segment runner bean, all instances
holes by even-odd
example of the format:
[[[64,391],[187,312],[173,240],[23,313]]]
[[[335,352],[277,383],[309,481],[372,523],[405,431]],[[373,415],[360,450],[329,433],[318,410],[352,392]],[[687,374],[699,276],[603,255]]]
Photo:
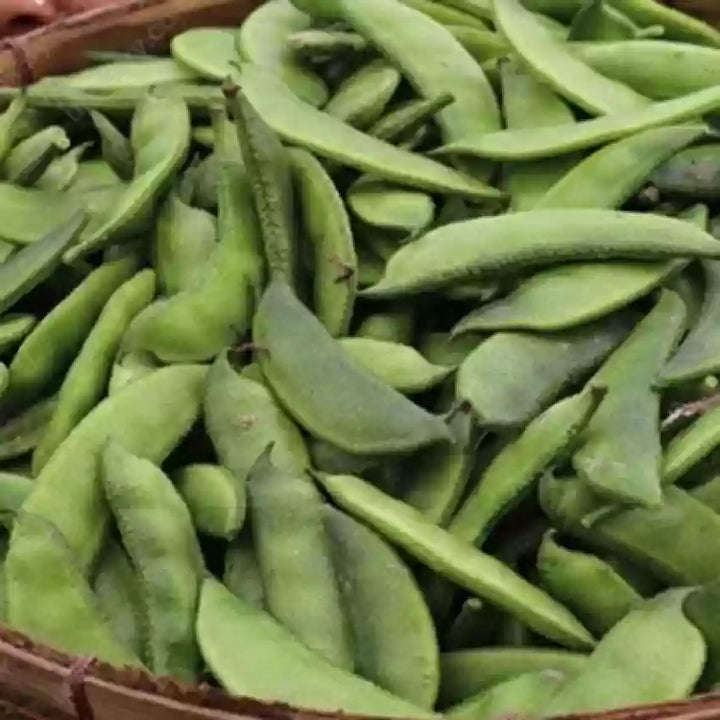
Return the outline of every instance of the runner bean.
[[[110,440],[102,451],[101,476],[103,489],[125,546],[140,577],[140,595],[145,638],[143,655],[152,671],[160,675],[169,675],[189,681],[194,680],[198,671],[200,658],[196,643],[194,626],[200,585],[204,569],[204,561],[194,530],[189,510],[167,476],[154,464],[127,451],[118,442]]]
[[[685,222],[671,218],[633,213],[602,210],[537,210],[453,223],[431,231],[418,240],[403,247],[395,253],[388,263],[382,281],[360,293],[367,297],[381,298],[415,293],[443,287],[458,281],[508,274],[537,266],[583,259],[588,260],[631,259],[644,260],[683,256],[715,257],[720,255],[720,244],[705,232]]]
[[[258,308],[253,324],[253,340],[259,349],[258,356],[261,369],[270,386],[281,402],[298,421],[314,435],[351,453],[360,455],[409,452],[425,445],[450,440],[449,432],[444,422],[415,405],[350,361],[320,323],[302,304],[280,278],[275,278],[269,285]],[[308,351],[298,356],[295,338],[302,338]]]

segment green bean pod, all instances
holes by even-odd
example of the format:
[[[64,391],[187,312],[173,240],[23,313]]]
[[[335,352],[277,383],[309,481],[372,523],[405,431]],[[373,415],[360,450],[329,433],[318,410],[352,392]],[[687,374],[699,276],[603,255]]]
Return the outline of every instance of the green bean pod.
[[[609,260],[616,259],[657,260],[672,257],[717,257],[720,253],[720,243],[702,230],[678,219],[636,213],[578,209],[572,210],[535,210],[453,223],[431,231],[418,240],[399,249],[388,262],[383,280],[361,292],[365,297],[382,298],[417,293],[447,286],[459,281],[492,277],[544,265],[583,260]]]
[[[54,411],[57,401],[55,396],[41,401],[26,410],[8,419],[0,428],[0,461],[11,460],[22,456],[33,450],[42,439],[47,425]]]
[[[325,106],[325,112],[352,126],[365,131],[379,119],[398,88],[402,78],[397,69],[382,60],[372,60],[346,77]]]
[[[234,596],[216,580],[208,578],[203,583],[197,620],[197,634],[203,658],[221,685],[229,692],[270,702],[282,702],[334,712],[341,710],[348,713],[377,714],[386,717],[435,717],[432,713],[394,696],[361,678],[326,662],[317,654],[308,649],[269,615]],[[243,644],[238,644],[237,637],[243,637]]]
[[[568,105],[547,86],[512,61],[503,62],[500,69],[503,110],[508,129],[519,129],[544,125],[558,125],[574,122],[574,116]],[[511,197],[511,210],[531,210],[548,190],[576,164],[579,158],[572,154],[536,162],[506,164],[503,169],[503,185]]]
[[[720,407],[714,407],[697,419],[690,425],[675,436],[670,442],[665,450],[663,461],[663,484],[671,484],[680,480],[685,474],[713,451],[720,443],[720,427],[718,427],[718,418],[720,418]]]
[[[9,153],[4,164],[4,174],[9,181],[17,185],[24,186],[34,185],[43,174],[54,159],[63,152],[70,148],[70,140],[63,128],[56,125],[50,125],[16,145]]]
[[[414,154],[367,135],[301,101],[276,77],[261,67],[243,65],[241,83],[243,91],[260,116],[285,141],[308,149],[320,156],[397,183],[435,192],[462,195],[479,199],[496,198],[501,195],[496,189],[423,156]],[[446,91],[447,87],[442,87],[431,94]]]
[[[182,201],[176,193],[171,193],[159,213],[156,225],[153,251],[155,268],[158,276],[158,284],[162,295],[172,295],[185,289],[189,289],[200,282],[217,246],[217,224],[214,216],[209,212],[189,205]]]
[[[354,665],[350,626],[341,602],[339,583],[335,576],[332,564],[330,538],[324,525],[322,500],[314,485],[301,475],[276,468],[271,462],[268,449],[262,454],[251,471],[248,484],[248,495],[252,518],[252,530],[263,587],[265,604],[269,612],[306,646],[331,664],[351,671]]]
[[[382,117],[368,129],[367,133],[386,142],[397,143],[409,137],[433,119],[436,114],[454,102],[454,98],[450,92],[443,92],[434,97],[426,99],[411,100],[400,104]]]
[[[465,700],[492,687],[524,674],[548,671],[554,671],[567,676],[575,675],[586,665],[588,656],[578,653],[561,650],[536,647],[489,647],[441,654],[441,680],[440,705],[444,707]]]
[[[573,457],[573,466],[582,478],[598,493],[616,502],[652,506],[662,502],[661,479],[660,397],[652,387],[653,380],[666,361],[687,326],[684,302],[674,293],[665,290],[656,305],[593,377],[592,382],[607,386],[608,393],[588,428],[583,445]]]
[[[384,689],[421,707],[430,709],[435,705],[439,682],[439,661],[437,641],[430,613],[411,573],[395,552],[376,534],[347,515],[327,505],[324,509],[324,519],[331,543],[331,552],[342,598],[353,631],[356,672]]]
[[[145,646],[143,654],[153,672],[192,681],[196,679],[200,658],[196,643],[194,626],[200,585],[204,570],[204,562],[187,507],[167,476],[154,464],[124,449],[122,445],[111,440],[102,451],[102,483],[107,500],[118,526],[124,544],[141,579],[142,620],[145,626]]]
[[[558,529],[582,540],[592,547],[609,551],[621,559],[627,559],[647,569],[654,576],[670,584],[693,585],[713,581],[717,576],[716,569],[720,551],[720,544],[715,533],[720,532],[720,517],[704,504],[677,488],[671,487],[665,490],[662,503],[652,508],[609,506],[578,478],[555,478],[547,474],[540,482],[539,497],[542,508]]]
[[[289,158],[298,195],[298,203],[301,213],[304,233],[311,246],[314,256],[313,277],[314,313],[332,336],[341,336],[347,334],[353,311],[358,281],[358,268],[353,236],[347,211],[339,194],[326,170],[314,156],[306,151],[297,148],[289,150]]]
[[[186,30],[175,36],[171,42],[170,51],[174,59],[179,65],[189,69],[204,80],[221,82],[236,71],[235,64],[239,58],[235,45],[235,38],[232,32],[226,28],[214,28],[194,27]]]
[[[366,455],[409,452],[425,445],[449,440],[449,431],[442,420],[424,411],[347,359],[342,350],[313,315],[306,309],[282,280],[276,277],[270,284],[264,295],[254,319],[253,339],[258,348],[259,363],[264,376],[280,401],[297,420],[314,435],[353,454]],[[308,352],[296,353],[296,340],[301,336]]]
[[[282,80],[299,98],[313,106],[323,106],[328,100],[328,90],[323,81],[315,73],[296,61],[286,44],[291,33],[307,29],[310,25],[310,18],[293,8],[289,0],[272,0],[258,6],[250,13],[241,26],[236,37],[236,44],[238,52],[243,59],[265,68],[279,75]]]
[[[223,352],[216,359],[208,374],[204,402],[204,412],[206,427],[218,457],[223,465],[233,472],[240,481],[244,481],[265,449],[272,443],[271,460],[276,467],[289,471],[302,472],[310,465],[304,440],[296,426],[285,414],[267,388],[260,382],[237,373],[229,363],[227,353]]]
[[[473,492],[469,495],[448,525],[448,531],[459,538],[480,547],[484,543],[495,524],[521,499],[538,475],[547,467],[567,453],[591,421],[606,393],[602,387],[591,387],[589,391],[561,400],[527,425],[523,432],[497,455],[484,472]]]
[[[91,110],[89,114],[94,126],[100,136],[102,156],[118,177],[127,182],[132,179],[134,172],[134,156],[133,149],[129,141],[106,116],[99,112]]]
[[[101,312],[112,295],[137,269],[137,260],[134,255],[127,255],[114,261],[105,263],[91,273],[33,329],[23,342],[10,363],[10,388],[2,401],[7,408],[21,409],[30,405],[57,387],[60,377],[71,366],[82,346],[90,334]],[[83,363],[90,362],[86,356]]]
[[[457,537],[433,524],[412,507],[385,494],[360,479],[349,476],[320,475],[317,479],[339,506],[365,522],[390,541],[438,573],[456,584],[517,616],[538,633],[570,647],[586,648],[593,644],[588,632],[571,613],[495,558],[481,552]]]
[[[71,262],[101,249],[114,240],[122,240],[134,221],[150,213],[169,179],[183,163],[187,154],[190,141],[190,119],[187,105],[181,100],[149,94],[138,105],[133,117],[130,141],[134,152],[135,161],[133,177],[120,196],[118,202],[107,215],[95,218],[85,231],[79,243],[68,250],[65,255],[66,262]]]
[[[509,680],[502,682],[455,706],[447,709],[445,715],[451,720],[492,720],[498,717],[511,716],[528,716],[550,701],[568,679],[566,675],[555,670],[540,670],[519,675]]]
[[[574,712],[599,712],[646,703],[657,703],[685,698],[691,693],[702,672],[706,657],[705,643],[700,633],[683,613],[683,605],[689,591],[685,589],[672,589],[637,606],[604,636],[578,675],[567,682],[541,710],[543,717],[570,714]]]
[[[100,558],[93,585],[93,589],[102,610],[117,639],[139,657],[143,654],[143,638],[141,593],[140,578],[131,564],[123,548],[118,543],[111,541],[106,546]]]
[[[673,99],[655,103],[648,107],[616,113],[603,117],[578,122],[572,125],[501,131],[487,134],[480,138],[451,143],[433,151],[435,155],[461,155],[507,161],[523,161],[550,157],[560,154],[595,147],[651,128],[675,124],[694,119],[720,107],[720,89],[714,86]]]
[[[566,548],[559,544],[553,532],[549,532],[544,537],[538,552],[537,566],[541,584],[550,594],[569,608],[584,622],[587,627],[600,636],[607,632],[631,610],[641,599],[639,593],[610,565],[594,555]]]
[[[78,145],[52,160],[35,184],[36,188],[49,191],[65,191],[72,185],[79,171],[80,163],[84,155],[92,146],[93,142],[86,142]]]
[[[199,532],[212,536],[232,540],[240,531],[245,520],[246,510],[245,481],[241,481],[229,470],[220,466],[208,464],[193,464],[181,468],[173,477],[178,490],[189,510],[194,524]]]
[[[106,621],[99,603],[77,563],[77,558],[59,529],[45,517],[23,510],[17,518],[11,542],[14,547],[5,564],[5,573],[7,596],[7,622],[10,627],[37,641],[76,655],[96,657],[118,666],[143,666],[137,656],[115,636],[112,626]],[[51,593],[53,598],[53,612],[48,612],[46,599]],[[21,543],[17,542],[18,535],[23,538]]]
[[[615,317],[565,332],[542,335],[527,333],[496,333],[478,345],[460,364],[456,378],[456,391],[458,398],[469,402],[481,425],[498,431],[524,426],[555,400],[563,389],[573,385],[597,367],[626,336],[631,328],[630,317]]]
[[[36,480],[33,490],[24,507],[27,512],[41,516],[54,524],[66,539],[81,570],[87,572],[97,556],[107,526],[108,512],[99,478],[98,456],[108,437],[112,437],[138,455],[161,463],[191,428],[199,414],[206,368],[201,366],[176,366],[161,369],[134,383],[125,391],[103,401],[80,422],[49,460]],[[16,530],[12,535],[7,568],[12,569],[14,552],[22,553],[23,533]],[[7,589],[11,598],[15,588],[10,581]],[[72,498],[67,502],[58,502],[58,497]]]
[[[240,533],[227,547],[224,563],[223,581],[230,591],[249,605],[260,609],[264,609],[264,592],[252,536],[252,532],[248,521]]]
[[[59,391],[57,404],[40,443],[33,453],[33,474],[37,476],[50,457],[75,427],[101,400],[107,387],[113,362],[126,329],[137,313],[151,302],[155,291],[155,276],[151,270],[144,270],[125,282],[109,297],[68,372]]]

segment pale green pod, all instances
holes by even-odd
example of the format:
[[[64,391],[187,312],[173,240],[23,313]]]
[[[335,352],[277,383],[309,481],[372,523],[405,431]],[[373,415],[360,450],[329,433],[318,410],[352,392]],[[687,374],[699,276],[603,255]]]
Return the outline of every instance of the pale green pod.
[[[546,704],[540,710],[543,717],[571,714],[577,712],[600,712],[629,706],[683,699],[691,693],[701,674],[706,658],[705,643],[699,631],[683,614],[683,604],[689,593],[688,589],[673,589],[641,604],[629,613],[604,636],[580,673],[572,679]]]
[[[523,427],[557,398],[564,388],[570,387],[593,371],[627,335],[631,328],[633,317],[620,315],[561,333],[544,334],[516,333],[496,333],[477,345],[460,364],[456,378],[456,392],[459,399],[468,401],[482,426],[499,430]]]
[[[580,475],[596,492],[616,502],[652,506],[662,502],[661,477],[660,398],[653,386],[654,380],[678,341],[686,326],[685,305],[675,293],[664,291],[653,310],[640,322],[626,340],[610,357],[592,379],[592,383],[607,386],[608,393],[587,430],[583,445],[573,456],[573,466]]]
[[[400,84],[401,76],[397,69],[382,60],[372,60],[347,77],[341,84],[324,108],[325,112],[361,130],[365,130],[375,123],[382,115],[386,107]]]
[[[553,670],[540,670],[519,675],[509,680],[502,682],[459,704],[446,710],[445,716],[451,720],[493,720],[498,717],[531,716],[535,714],[538,708],[548,703],[568,679],[563,673]]]
[[[360,337],[350,337],[338,340],[339,345],[349,358],[386,384],[404,394],[412,394],[426,391],[439,384],[453,372],[452,367],[438,366],[430,363],[412,347],[399,343]]]
[[[421,707],[431,709],[435,704],[439,682],[439,654],[434,625],[427,606],[412,574],[394,550],[372,531],[339,510],[324,506],[324,518],[331,544],[331,553],[343,602],[353,633],[356,672],[381,687]]]
[[[231,30],[226,28],[198,27],[189,29],[175,36],[171,41],[170,51],[175,61],[200,77],[207,80],[221,82],[237,71],[236,64],[239,59],[235,46],[235,39]]]
[[[371,226],[407,233],[413,235],[420,233],[432,223],[435,213],[435,204],[431,196],[425,193],[409,190],[364,176],[349,187],[346,196],[348,206],[356,217]]]
[[[70,140],[65,130],[61,126],[50,125],[16,145],[7,156],[3,168],[5,178],[16,185],[26,186],[35,184],[56,157],[70,148]]]
[[[267,610],[304,645],[334,666],[352,671],[354,663],[350,622],[342,605],[339,580],[332,565],[331,540],[324,523],[323,501],[316,487],[302,474],[279,469],[270,461],[270,450],[266,449],[253,467],[248,480],[248,497],[252,518],[251,527]]]
[[[512,60],[506,60],[500,68],[503,110],[507,127],[511,129],[519,129],[541,125],[557,125],[575,122],[575,118],[569,106],[548,86]],[[510,195],[511,209],[516,211],[532,209],[551,187],[580,160],[575,153],[539,161],[510,163],[503,166],[503,186]]]
[[[228,545],[225,556],[223,582],[232,593],[250,605],[261,609],[264,608],[264,592],[251,531],[249,524],[246,524],[240,534]]]
[[[108,384],[108,395],[112,396],[129,384],[151,373],[160,367],[159,363],[151,356],[147,353],[137,352],[130,352],[128,353],[122,353],[116,358],[110,373],[110,378]]]
[[[93,584],[93,589],[102,610],[117,639],[139,657],[143,652],[142,608],[140,594],[140,578],[132,566],[123,548],[116,541],[109,541],[98,561],[98,567]]]
[[[100,136],[102,157],[117,175],[121,179],[126,182],[131,180],[134,172],[134,156],[133,149],[129,141],[104,114],[91,110],[89,114],[95,128]]]
[[[459,538],[480,547],[484,544],[495,525],[525,496],[537,477],[546,468],[562,458],[573,446],[595,414],[605,395],[604,388],[594,387],[577,395],[566,398],[558,402],[526,426],[520,435],[505,446],[486,468],[475,487],[465,500],[448,525],[448,531]]]
[[[198,532],[213,536],[230,540],[240,532],[246,517],[246,506],[245,483],[241,481],[229,470],[220,466],[208,464],[193,464],[179,469],[173,476],[178,491],[187,505],[194,524]]]
[[[435,717],[432,713],[394,696],[361,678],[326,662],[316,654],[306,648],[268,614],[234,596],[216,580],[209,578],[203,582],[197,621],[197,634],[203,658],[223,688],[236,695],[253,697],[268,702],[279,702],[331,712],[341,711],[388,717]],[[240,645],[237,641],[238,637],[244,638]]]
[[[125,547],[141,579],[140,592],[145,645],[143,655],[152,671],[159,675],[169,675],[191,682],[196,678],[200,659],[195,637],[195,621],[200,583],[204,573],[204,561],[188,509],[168,477],[154,464],[127,451],[118,443],[110,440],[102,452],[101,475],[104,492],[119,529]]]
[[[82,157],[92,146],[93,142],[86,142],[78,145],[51,161],[47,168],[34,185],[38,189],[50,191],[65,191],[72,185],[78,173]]]
[[[551,595],[571,609],[593,632],[600,636],[607,632],[631,610],[641,599],[640,595],[611,565],[595,555],[563,547],[557,540],[554,532],[550,531],[545,535],[538,551],[537,566],[541,584]]]
[[[295,148],[288,151],[295,182],[305,237],[311,246],[314,257],[313,274],[314,312],[332,336],[341,336],[347,334],[353,311],[358,281],[358,266],[350,220],[344,204],[328,172],[316,158],[306,151]]]
[[[312,314],[304,307],[280,277],[270,282],[254,318],[253,340],[261,350],[258,354],[259,363],[264,376],[280,401],[300,424],[316,436],[352,454],[365,455],[409,452],[425,445],[449,440],[449,431],[441,418],[431,415],[345,357],[342,349]],[[297,354],[297,340],[301,336],[307,352]]]
[[[236,38],[237,49],[242,58],[262,67],[279,76],[282,80],[299,98],[313,106],[323,106],[327,101],[329,94],[324,82],[314,73],[295,60],[288,44],[289,37],[292,33],[308,29],[311,24],[311,18],[295,9],[288,0],[271,0],[260,5],[253,10],[241,25]]]
[[[205,392],[204,409],[206,428],[221,463],[230,470],[240,481],[244,481],[260,456],[267,447],[272,444],[271,457],[273,464],[282,469],[303,472],[310,464],[305,442],[298,429],[278,405],[271,393],[263,384],[236,372],[228,361],[227,353],[223,352],[218,356],[208,374]]]

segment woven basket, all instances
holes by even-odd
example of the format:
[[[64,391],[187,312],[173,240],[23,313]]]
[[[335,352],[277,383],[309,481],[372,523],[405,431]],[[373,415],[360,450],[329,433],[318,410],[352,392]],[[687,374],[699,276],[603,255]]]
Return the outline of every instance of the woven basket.
[[[295,709],[284,705],[262,703],[249,698],[232,698],[211,687],[184,687],[164,678],[157,678],[138,671],[121,671],[102,663],[68,656],[32,642],[22,635],[0,627],[0,720],[201,720],[356,720],[350,715],[339,716]],[[0,40],[0,85],[25,85],[42,76],[67,72],[81,67],[85,62],[85,50],[128,50],[151,53],[166,50],[171,36],[193,25],[237,25],[261,0],[116,0],[116,5],[76,16],[19,37]],[[720,693],[696,697],[687,701],[658,704],[573,717],[583,720],[720,720]],[[720,0],[666,0],[669,4],[720,26]]]

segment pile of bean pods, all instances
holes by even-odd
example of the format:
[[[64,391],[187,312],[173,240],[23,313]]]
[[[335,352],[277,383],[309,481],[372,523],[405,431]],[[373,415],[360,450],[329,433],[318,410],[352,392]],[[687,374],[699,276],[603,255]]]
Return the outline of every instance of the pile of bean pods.
[[[407,718],[444,714],[457,720],[517,715],[537,718],[682,698],[720,685],[720,216],[720,146],[712,121],[720,106],[720,32],[649,0],[270,0],[252,12],[240,29],[194,28],[173,38],[170,57],[95,52],[87,70],[0,94],[0,352],[0,497],[3,623],[43,645],[191,683],[210,680],[231,693],[310,709]]]

